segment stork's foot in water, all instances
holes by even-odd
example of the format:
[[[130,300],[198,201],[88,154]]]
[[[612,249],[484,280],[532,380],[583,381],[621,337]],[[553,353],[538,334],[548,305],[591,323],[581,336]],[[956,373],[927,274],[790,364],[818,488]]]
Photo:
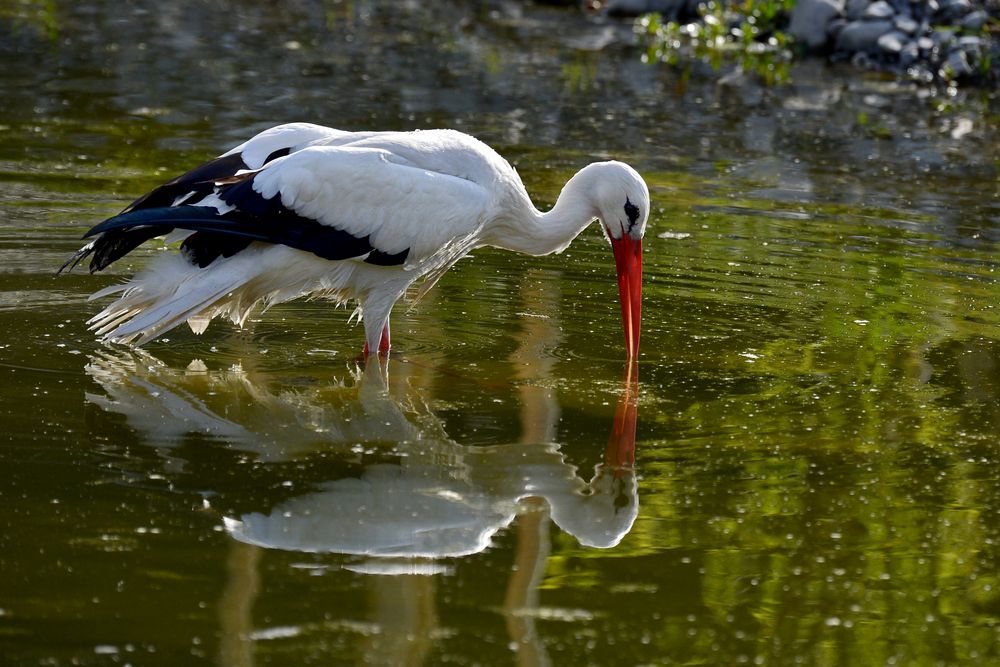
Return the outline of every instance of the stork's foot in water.
[[[391,347],[390,340],[390,333],[389,326],[387,323],[382,330],[378,351],[379,355],[388,356]],[[370,349],[367,341],[364,346],[362,355],[364,360],[368,359],[370,355]]]

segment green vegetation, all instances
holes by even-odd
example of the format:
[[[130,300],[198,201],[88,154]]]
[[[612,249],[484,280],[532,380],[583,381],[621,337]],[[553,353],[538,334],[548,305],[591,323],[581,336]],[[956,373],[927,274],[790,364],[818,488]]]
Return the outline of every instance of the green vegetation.
[[[788,31],[791,14],[798,0],[711,0],[701,6],[699,19],[683,24],[666,20],[659,14],[648,14],[636,20],[636,29],[647,45],[643,60],[681,66],[693,59],[706,63],[717,71],[733,67],[756,74],[768,85],[788,81],[788,64],[794,56],[805,52]],[[950,92],[961,83],[992,89],[1000,78],[1000,68],[996,67],[997,48],[994,38],[1000,28],[1000,19],[992,16],[966,23],[961,16],[934,14],[928,32],[901,36],[910,50],[895,51],[872,42],[854,51],[834,51],[836,40],[831,39],[825,46],[834,61],[852,61],[862,67],[883,70],[922,84],[934,84]],[[934,49],[924,46],[917,48],[917,36],[933,38]],[[997,12],[982,3],[974,3],[972,13]]]
[[[701,21],[684,25],[664,20],[657,14],[649,14],[637,19],[637,29],[648,45],[643,60],[678,65],[685,59],[693,57],[710,65],[717,70],[734,65],[745,71],[754,73],[769,84],[782,83],[788,79],[788,64],[791,60],[790,39],[783,30],[787,22],[787,14],[794,0],[749,0],[733,5],[724,5],[714,0],[704,6]]]

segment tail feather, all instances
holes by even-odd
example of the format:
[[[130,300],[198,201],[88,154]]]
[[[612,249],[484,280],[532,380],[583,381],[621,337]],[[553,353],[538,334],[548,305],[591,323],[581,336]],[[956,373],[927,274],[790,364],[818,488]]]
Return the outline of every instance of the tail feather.
[[[311,293],[317,293],[340,302],[363,296],[354,289],[352,277],[359,266],[374,272],[376,267],[354,262],[329,262],[314,255],[282,246],[256,244],[231,257],[218,260],[203,268],[193,264],[180,254],[163,254],[127,284],[110,286],[97,293],[95,297],[122,292],[121,296],[88,321],[91,329],[105,341],[141,345],[185,322],[197,333],[202,333],[215,316],[225,316],[241,327],[256,305],[263,302],[265,307]]]
[[[200,270],[179,256],[170,256],[158,262],[145,274],[136,277],[122,296],[91,320],[91,327],[107,340],[141,345],[210,308],[229,293],[236,289],[245,281],[245,277],[231,267],[221,266],[214,270]]]
[[[91,301],[120,292],[126,291],[129,287],[129,283],[122,283],[118,284],[114,284],[101,289],[89,296],[87,300]]]
[[[101,318],[102,313],[87,321],[91,324],[91,328],[98,336],[104,336],[109,332],[130,318],[138,315],[141,311],[136,308],[124,308],[113,313],[109,313],[106,317]]]

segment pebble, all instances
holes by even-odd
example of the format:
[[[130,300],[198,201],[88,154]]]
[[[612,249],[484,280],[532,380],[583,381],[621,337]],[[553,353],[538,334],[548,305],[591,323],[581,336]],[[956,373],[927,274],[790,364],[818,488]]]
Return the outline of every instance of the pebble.
[[[960,16],[963,16],[971,11],[971,5],[969,0],[947,0],[940,8],[939,13],[943,15],[946,18],[954,19]]]
[[[975,62],[980,59],[982,51],[982,44],[981,39],[977,36],[964,36],[959,39],[958,45],[958,49],[964,51],[967,57]]]
[[[899,54],[903,49],[906,44],[910,41],[904,33],[897,31],[892,31],[880,36],[877,41],[878,47],[884,52],[888,54]]]
[[[989,18],[987,12],[983,10],[977,10],[966,14],[959,24],[964,28],[971,31],[980,31]]]
[[[836,50],[850,52],[872,52],[877,50],[878,41],[880,37],[891,30],[893,26],[892,21],[854,21],[846,25],[837,36],[836,45]]]
[[[940,48],[949,46],[952,42],[954,37],[953,33],[949,30],[943,29],[938,29],[932,33],[931,37],[936,45]]]
[[[850,21],[856,20],[861,18],[870,3],[870,0],[848,0],[846,8],[846,18]]]
[[[908,16],[900,15],[895,17],[894,24],[896,29],[908,35],[915,35],[920,27],[916,20]]]
[[[832,20],[839,16],[843,6],[834,0],[799,0],[792,11],[789,27],[789,31],[796,41],[814,50],[824,48],[830,38],[827,27]]]
[[[868,6],[864,12],[862,18],[869,21],[878,21],[892,18],[895,14],[893,7],[885,0],[880,0]]]
[[[826,27],[826,33],[831,40],[835,40],[841,31],[848,23],[846,19],[838,17],[829,22]]]
[[[957,49],[949,54],[946,64],[946,67],[951,70],[951,73],[954,78],[959,78],[970,75],[973,71],[969,63],[963,50]]]

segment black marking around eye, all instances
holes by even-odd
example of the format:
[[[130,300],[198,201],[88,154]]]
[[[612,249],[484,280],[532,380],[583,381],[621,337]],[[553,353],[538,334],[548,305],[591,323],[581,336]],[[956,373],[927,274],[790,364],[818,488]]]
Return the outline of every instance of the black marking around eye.
[[[640,215],[640,211],[638,207],[630,201],[628,197],[626,197],[626,202],[624,206],[624,210],[629,222],[629,232],[634,227],[637,222]]]

